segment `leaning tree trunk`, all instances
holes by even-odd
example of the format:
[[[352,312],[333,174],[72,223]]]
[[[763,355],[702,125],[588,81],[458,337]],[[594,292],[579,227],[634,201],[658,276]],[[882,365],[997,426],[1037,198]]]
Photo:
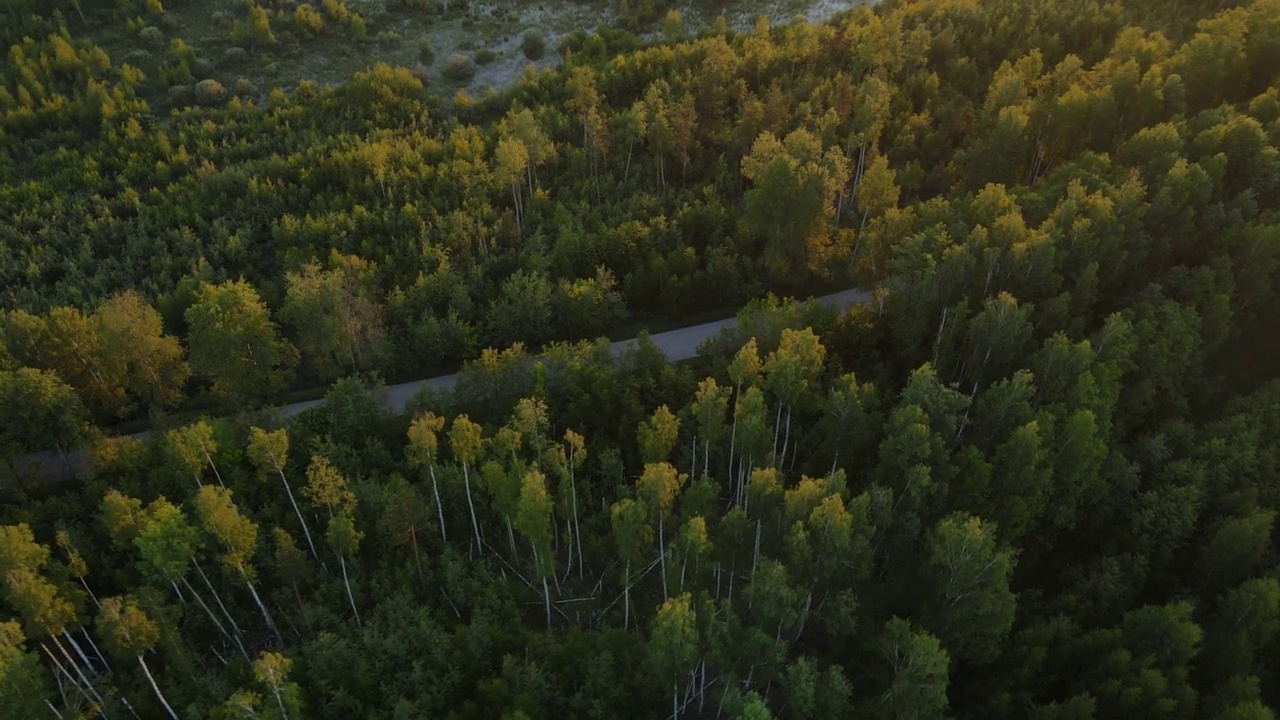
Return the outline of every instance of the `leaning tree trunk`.
[[[477,551],[483,555],[483,543],[472,498],[469,481],[469,472],[467,463],[463,463],[464,473],[464,485],[471,519],[475,536]]]
[[[339,555],[340,565],[350,605],[352,609],[358,627],[363,628],[354,599],[343,555]]]
[[[323,561],[314,544],[309,528],[292,492],[291,487],[281,467],[277,464],[277,470],[281,478],[289,500],[299,520],[303,530],[306,541],[313,556],[319,562],[323,565]]]
[[[442,506],[438,489],[438,485],[434,471],[434,463],[429,463],[429,471],[432,483],[433,494],[437,508],[439,524],[443,545],[447,545],[447,536]]]
[[[269,628],[278,641],[282,641],[281,637],[267,609],[263,603],[254,585],[249,578],[242,565],[237,564],[237,568],[250,591],[252,596]]]
[[[158,699],[164,707],[170,717],[174,720],[179,720],[178,716],[169,704],[157,684],[142,656],[138,654],[137,658]]]

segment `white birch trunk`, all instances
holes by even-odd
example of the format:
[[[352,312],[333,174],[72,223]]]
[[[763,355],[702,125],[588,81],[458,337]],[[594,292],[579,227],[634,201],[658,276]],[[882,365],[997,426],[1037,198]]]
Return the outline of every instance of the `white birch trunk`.
[[[468,464],[463,462],[464,472],[464,485],[469,509],[475,537],[477,551],[483,554],[483,545],[470,489]]]
[[[444,515],[439,493],[438,489],[438,485],[434,471],[434,466],[431,462],[429,469],[432,485],[433,493],[438,513],[439,526],[443,544],[447,545],[447,538]]]
[[[340,565],[349,601],[358,627],[363,627],[356,607],[347,572],[344,558],[339,554]]]
[[[179,720],[178,716],[172,708],[160,690],[156,682],[142,656],[138,654],[137,658],[142,668],[144,673],[151,685],[152,689],[172,720]]]

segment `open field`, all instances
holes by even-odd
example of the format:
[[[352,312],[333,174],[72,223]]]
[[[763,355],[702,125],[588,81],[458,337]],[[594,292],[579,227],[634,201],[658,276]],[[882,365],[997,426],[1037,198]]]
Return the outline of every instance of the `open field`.
[[[619,16],[613,3],[554,0],[514,3],[481,2],[455,3],[444,11],[437,2],[420,9],[380,0],[349,0],[345,7],[365,22],[364,35],[324,14],[326,29],[316,35],[302,31],[289,11],[275,11],[269,20],[277,42],[273,44],[247,42],[236,36],[236,23],[245,21],[241,5],[223,0],[195,0],[168,8],[163,15],[142,17],[134,27],[110,26],[89,34],[116,59],[139,66],[164,54],[176,38],[195,49],[198,60],[193,82],[212,77],[228,87],[243,77],[261,89],[292,86],[303,80],[334,85],[379,62],[412,68],[438,94],[449,98],[460,87],[475,95],[509,86],[530,64],[539,69],[557,65],[562,59],[556,50],[564,36],[578,30],[589,32],[601,24],[614,25]],[[685,32],[691,36],[723,16],[727,26],[736,31],[749,30],[761,14],[777,24],[801,16],[811,21],[822,21],[861,4],[859,0],[750,0],[712,9],[700,4],[680,7]],[[467,80],[447,79],[443,73],[449,58],[457,53],[474,61],[474,74]],[[522,37],[527,31],[544,39],[545,52],[532,61],[522,49]],[[651,27],[640,36],[656,39],[660,29]]]

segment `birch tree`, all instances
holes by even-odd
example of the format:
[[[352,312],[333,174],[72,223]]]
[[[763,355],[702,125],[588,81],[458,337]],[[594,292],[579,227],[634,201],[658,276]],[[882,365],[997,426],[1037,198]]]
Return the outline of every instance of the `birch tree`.
[[[202,420],[185,427],[169,431],[166,435],[166,440],[171,451],[180,464],[195,480],[199,488],[203,486],[201,478],[206,467],[212,469],[220,485],[226,488],[211,455],[217,452],[217,447],[212,428],[207,421]]]
[[[447,545],[447,531],[435,468],[435,461],[438,454],[439,442],[439,435],[445,424],[445,419],[428,411],[419,415],[411,422],[408,432],[408,444],[406,454],[411,466],[417,468],[426,466],[430,477],[441,536],[443,544]]]
[[[463,465],[464,486],[474,533],[477,551],[483,554],[483,542],[473,501],[469,476],[469,468],[477,462],[484,445],[481,426],[471,421],[467,415],[459,415],[452,423],[449,436],[451,448],[455,457]]]
[[[664,535],[665,518],[673,511],[675,502],[680,491],[688,480],[688,476],[680,473],[668,463],[664,462],[647,463],[637,485],[637,495],[650,511],[657,515],[659,532],[658,537],[658,557],[661,567],[664,599],[669,597],[667,585],[666,550]]]
[[[178,716],[162,693],[143,656],[159,642],[159,627],[139,606],[135,600],[129,597],[111,597],[103,600],[102,607],[97,619],[97,624],[104,638],[108,651],[124,659],[136,659],[161,705],[172,720],[179,720]]]
[[[288,459],[289,439],[286,429],[282,428],[272,431],[266,431],[257,427],[251,427],[248,456],[261,473],[265,473],[274,470],[280,477],[290,503],[301,525],[305,539],[313,556],[318,562],[322,562],[314,544],[309,527],[292,492],[291,486],[285,474],[284,469]]]
[[[237,571],[249,590],[268,627],[279,643],[281,638],[272,618],[253,583],[254,569],[251,563],[257,542],[257,525],[240,513],[231,496],[231,490],[207,486],[200,489],[195,500],[196,510],[204,529],[215,538],[224,551],[219,560],[228,568]]]

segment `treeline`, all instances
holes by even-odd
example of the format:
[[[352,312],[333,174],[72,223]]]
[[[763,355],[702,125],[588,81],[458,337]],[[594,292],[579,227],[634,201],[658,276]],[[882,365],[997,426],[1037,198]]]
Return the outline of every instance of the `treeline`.
[[[449,395],[423,394],[406,417],[383,417],[374,389],[347,378],[285,428],[267,414],[197,422],[137,441],[96,441],[91,476],[66,491],[15,496],[3,511],[3,601],[15,619],[0,632],[0,709],[154,717],[492,717],[1271,718],[1280,702],[1280,562],[1274,542],[1280,403],[1271,333],[1280,259],[1280,5],[1271,0],[1235,6],[917,1],[860,10],[837,22],[700,38],[612,56],[609,35],[573,40],[564,70],[531,76],[507,96],[427,115],[411,75],[381,67],[337,89],[309,87],[219,109],[180,109],[127,144],[109,119],[75,149],[13,148],[6,201],[25,210],[4,240],[24,265],[9,287],[6,346],[26,367],[0,373],[5,403],[59,433],[79,402],[147,406],[190,371],[241,403],[281,381],[297,359],[342,375],[444,317],[471,324],[481,341],[504,320],[516,336],[554,338],[549,315],[526,316],[530,281],[554,289],[610,270],[621,309],[676,312],[756,287],[793,288],[825,276],[876,289],[871,303],[839,316],[786,304],[760,307],[691,366],[671,366],[646,342],[615,360],[604,343],[482,352]],[[110,178],[148,178],[132,214],[112,210]],[[34,139],[66,132],[15,110],[2,127]],[[94,373],[77,364],[83,336],[101,348]],[[416,324],[395,325],[396,307],[418,297]],[[97,262],[96,242],[120,251],[121,263]],[[100,175],[64,170],[96,156]],[[32,428],[4,412],[5,434]]]

